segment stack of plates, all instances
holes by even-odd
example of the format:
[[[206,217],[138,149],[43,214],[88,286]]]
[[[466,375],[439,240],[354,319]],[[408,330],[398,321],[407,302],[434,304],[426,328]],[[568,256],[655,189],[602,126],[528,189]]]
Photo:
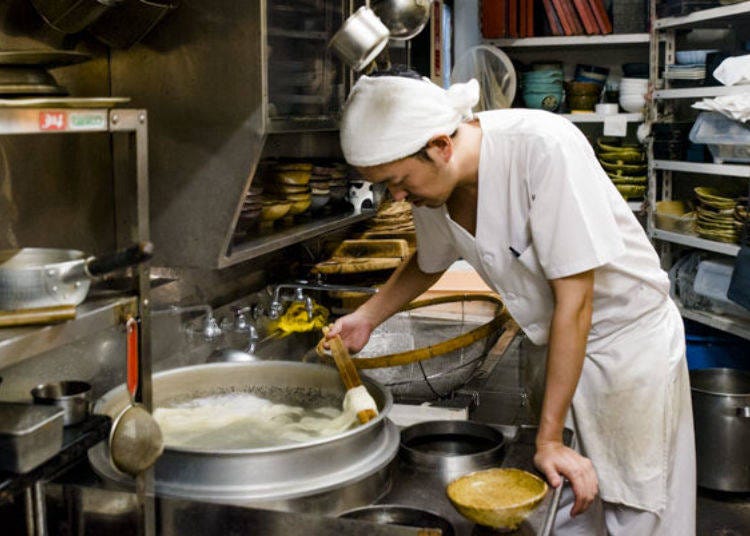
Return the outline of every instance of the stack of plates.
[[[52,68],[80,63],[91,59],[90,55],[73,51],[61,50],[17,50],[15,51],[0,51],[0,96],[8,97],[51,96],[67,95],[67,90],[58,84],[48,70]]]
[[[234,234],[239,237],[244,235],[255,226],[262,212],[263,200],[263,187],[251,186],[248,191],[242,205],[237,226]]]
[[[701,80],[705,79],[706,73],[706,68],[705,64],[688,64],[684,65],[678,64],[671,64],[666,67],[664,73],[664,78],[675,80]]]
[[[409,231],[415,231],[413,219],[411,204],[405,201],[385,201],[380,206],[376,215],[371,221],[371,226],[368,232]]]
[[[742,223],[735,217],[738,199],[717,189],[708,187],[695,187],[694,192],[699,202],[697,209],[697,233],[703,238],[722,242],[735,243],[739,242]]]
[[[640,145],[631,145],[623,144],[618,140],[607,138],[598,138],[596,150],[597,157],[602,167],[625,199],[640,198],[645,195],[647,178],[646,174],[647,170],[645,153]]]

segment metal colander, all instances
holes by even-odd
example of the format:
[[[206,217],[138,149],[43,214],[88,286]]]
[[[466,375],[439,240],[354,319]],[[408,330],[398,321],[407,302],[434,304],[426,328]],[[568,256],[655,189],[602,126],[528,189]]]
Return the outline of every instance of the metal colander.
[[[372,334],[369,342],[352,360],[363,374],[389,387],[395,397],[432,399],[450,396],[454,390],[466,384],[473,376],[497,341],[508,316],[500,299],[492,295],[478,294],[459,294],[414,302],[379,326]]]

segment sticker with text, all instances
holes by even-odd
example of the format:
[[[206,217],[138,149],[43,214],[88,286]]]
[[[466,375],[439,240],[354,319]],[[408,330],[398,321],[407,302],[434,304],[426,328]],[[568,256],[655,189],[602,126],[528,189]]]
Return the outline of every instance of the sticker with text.
[[[42,111],[39,115],[39,129],[42,131],[62,131],[67,129],[67,113],[60,111]]]

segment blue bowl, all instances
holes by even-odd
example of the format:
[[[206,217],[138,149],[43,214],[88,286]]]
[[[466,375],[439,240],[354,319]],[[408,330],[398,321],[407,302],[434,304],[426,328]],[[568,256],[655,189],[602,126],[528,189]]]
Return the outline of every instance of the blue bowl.
[[[557,93],[562,91],[562,83],[532,83],[530,84],[522,84],[522,87],[525,92],[538,92]]]
[[[540,92],[524,91],[523,95],[522,95],[524,102],[528,108],[541,109],[552,111],[557,110],[562,100],[562,91],[558,92]]]

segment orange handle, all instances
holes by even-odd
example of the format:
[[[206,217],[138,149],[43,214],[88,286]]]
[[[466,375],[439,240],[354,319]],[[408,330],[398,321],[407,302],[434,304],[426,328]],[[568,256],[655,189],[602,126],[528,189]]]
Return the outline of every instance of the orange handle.
[[[126,323],[126,343],[127,365],[127,388],[132,397],[135,397],[138,385],[138,372],[139,360],[138,337],[138,321],[133,317],[129,317]]]

